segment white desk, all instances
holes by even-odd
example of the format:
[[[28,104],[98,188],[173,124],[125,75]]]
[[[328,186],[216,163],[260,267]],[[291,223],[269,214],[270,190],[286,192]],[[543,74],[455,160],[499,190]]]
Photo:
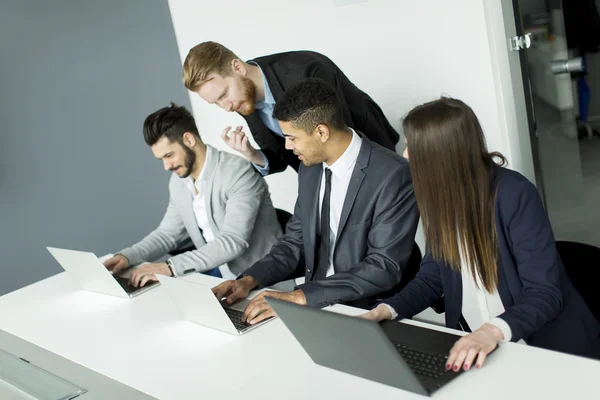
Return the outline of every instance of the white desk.
[[[245,393],[248,399],[424,399],[417,395],[314,365],[279,319],[240,337],[235,337],[182,320],[176,308],[160,286],[130,301],[79,290],[67,274],[61,274],[0,297],[0,328],[57,354],[159,399],[233,399]],[[600,399],[600,362],[510,343],[501,346],[487,361],[483,369],[468,372],[435,393],[433,398],[465,400],[479,396],[486,399]],[[214,278],[195,274],[185,278],[211,285],[219,281]],[[343,306],[334,306],[335,311],[354,314],[361,311]],[[411,322],[418,325],[436,328],[422,323]]]
[[[24,360],[35,366],[56,376],[64,378],[68,377],[67,381],[88,391],[76,400],[99,400],[116,399],[139,400],[156,400],[155,398],[135,390],[103,375],[77,364],[8,333],[0,330],[0,349],[7,350],[11,354]],[[32,400],[36,398],[27,394],[0,379],[0,400]],[[44,385],[40,385],[40,380],[28,378],[28,382],[33,384],[28,388],[38,390],[40,386],[48,388]],[[0,375],[3,371],[3,364],[0,360]],[[48,394],[47,390],[42,392]]]

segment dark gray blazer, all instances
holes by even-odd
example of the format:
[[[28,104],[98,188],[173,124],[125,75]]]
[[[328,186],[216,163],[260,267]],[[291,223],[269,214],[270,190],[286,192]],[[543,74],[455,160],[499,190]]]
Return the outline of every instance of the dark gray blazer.
[[[314,262],[316,246],[319,192],[323,170],[322,163],[311,167],[299,166],[299,193],[293,216],[288,223],[285,234],[264,258],[243,273],[255,278],[261,288],[283,280],[303,270],[306,282],[300,286],[306,297],[308,305],[319,307],[340,303],[351,303],[357,300],[366,299],[388,290],[398,284],[413,248],[415,235],[419,218],[408,163],[403,157],[370,141],[363,135],[359,133],[362,139],[361,149],[350,181],[340,220],[333,256],[335,274],[319,281],[314,279]]]

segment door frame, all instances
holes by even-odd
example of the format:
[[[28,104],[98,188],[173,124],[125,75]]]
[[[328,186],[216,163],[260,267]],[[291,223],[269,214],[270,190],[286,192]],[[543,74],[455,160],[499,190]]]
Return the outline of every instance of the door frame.
[[[518,51],[521,70],[521,75],[524,99],[525,101],[525,111],[527,116],[529,136],[530,138],[532,159],[535,177],[535,182],[545,206],[546,201],[543,177],[539,157],[538,133],[537,126],[537,122],[534,105],[533,94],[529,77],[529,68],[527,51]],[[521,0],[512,0],[513,13],[515,22],[516,36],[522,36],[525,34],[523,20],[519,2]]]
[[[493,77],[496,96],[497,111],[500,123],[500,129],[507,141],[506,146],[508,153],[509,167],[519,172],[536,184],[543,199],[543,184],[539,170],[539,163],[536,168],[534,160],[534,152],[537,148],[532,136],[535,137],[535,118],[533,114],[530,97],[526,97],[525,83],[531,97],[528,79],[522,72],[522,65],[528,61],[521,55],[522,51],[511,51],[509,47],[509,38],[517,35],[517,22],[515,18],[515,3],[520,14],[517,0],[509,1],[483,0]],[[522,24],[518,25],[522,33]],[[535,157],[537,163],[537,153]]]

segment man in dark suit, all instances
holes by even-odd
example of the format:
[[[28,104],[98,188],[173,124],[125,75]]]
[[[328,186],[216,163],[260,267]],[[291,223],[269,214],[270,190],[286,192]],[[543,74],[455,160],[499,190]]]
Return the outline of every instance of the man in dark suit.
[[[320,79],[306,79],[288,88],[283,98],[276,104],[273,115],[277,118],[286,139],[286,148],[296,154],[302,164],[299,168],[299,193],[294,212],[286,228],[286,233],[264,258],[245,271],[241,279],[227,281],[213,288],[216,297],[230,303],[247,296],[250,290],[265,287],[304,273],[306,282],[293,291],[286,293],[270,291],[263,292],[248,304],[243,318],[251,325],[275,314],[263,297],[270,296],[304,305],[322,307],[338,303],[356,304],[358,300],[371,298],[394,287],[399,283],[414,245],[414,237],[419,219],[408,163],[402,156],[369,141],[363,134],[348,127],[343,119],[343,106],[333,87]]]
[[[288,165],[298,171],[299,161],[292,152],[286,150],[284,136],[277,122],[272,115],[273,109],[289,87],[305,78],[319,78],[333,86],[341,102],[343,117],[346,125],[363,133],[370,140],[394,151],[400,136],[390,125],[379,106],[365,93],[356,87],[330,59],[316,52],[298,51],[269,55],[244,62],[228,49],[216,42],[204,42],[191,49],[184,63],[183,78],[185,86],[209,103],[217,105],[229,112],[237,112],[244,117],[253,136],[260,149],[255,149],[248,143],[248,139],[241,126],[230,133],[230,126],[223,131],[222,138],[231,147],[248,159],[262,175],[284,171]]]

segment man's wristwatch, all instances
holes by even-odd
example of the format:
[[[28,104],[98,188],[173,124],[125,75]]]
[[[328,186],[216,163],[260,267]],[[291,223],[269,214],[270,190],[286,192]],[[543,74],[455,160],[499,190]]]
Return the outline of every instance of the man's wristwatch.
[[[172,259],[168,259],[167,261],[166,259],[166,263],[170,271],[172,277],[174,277],[175,276],[173,264],[171,260]]]

